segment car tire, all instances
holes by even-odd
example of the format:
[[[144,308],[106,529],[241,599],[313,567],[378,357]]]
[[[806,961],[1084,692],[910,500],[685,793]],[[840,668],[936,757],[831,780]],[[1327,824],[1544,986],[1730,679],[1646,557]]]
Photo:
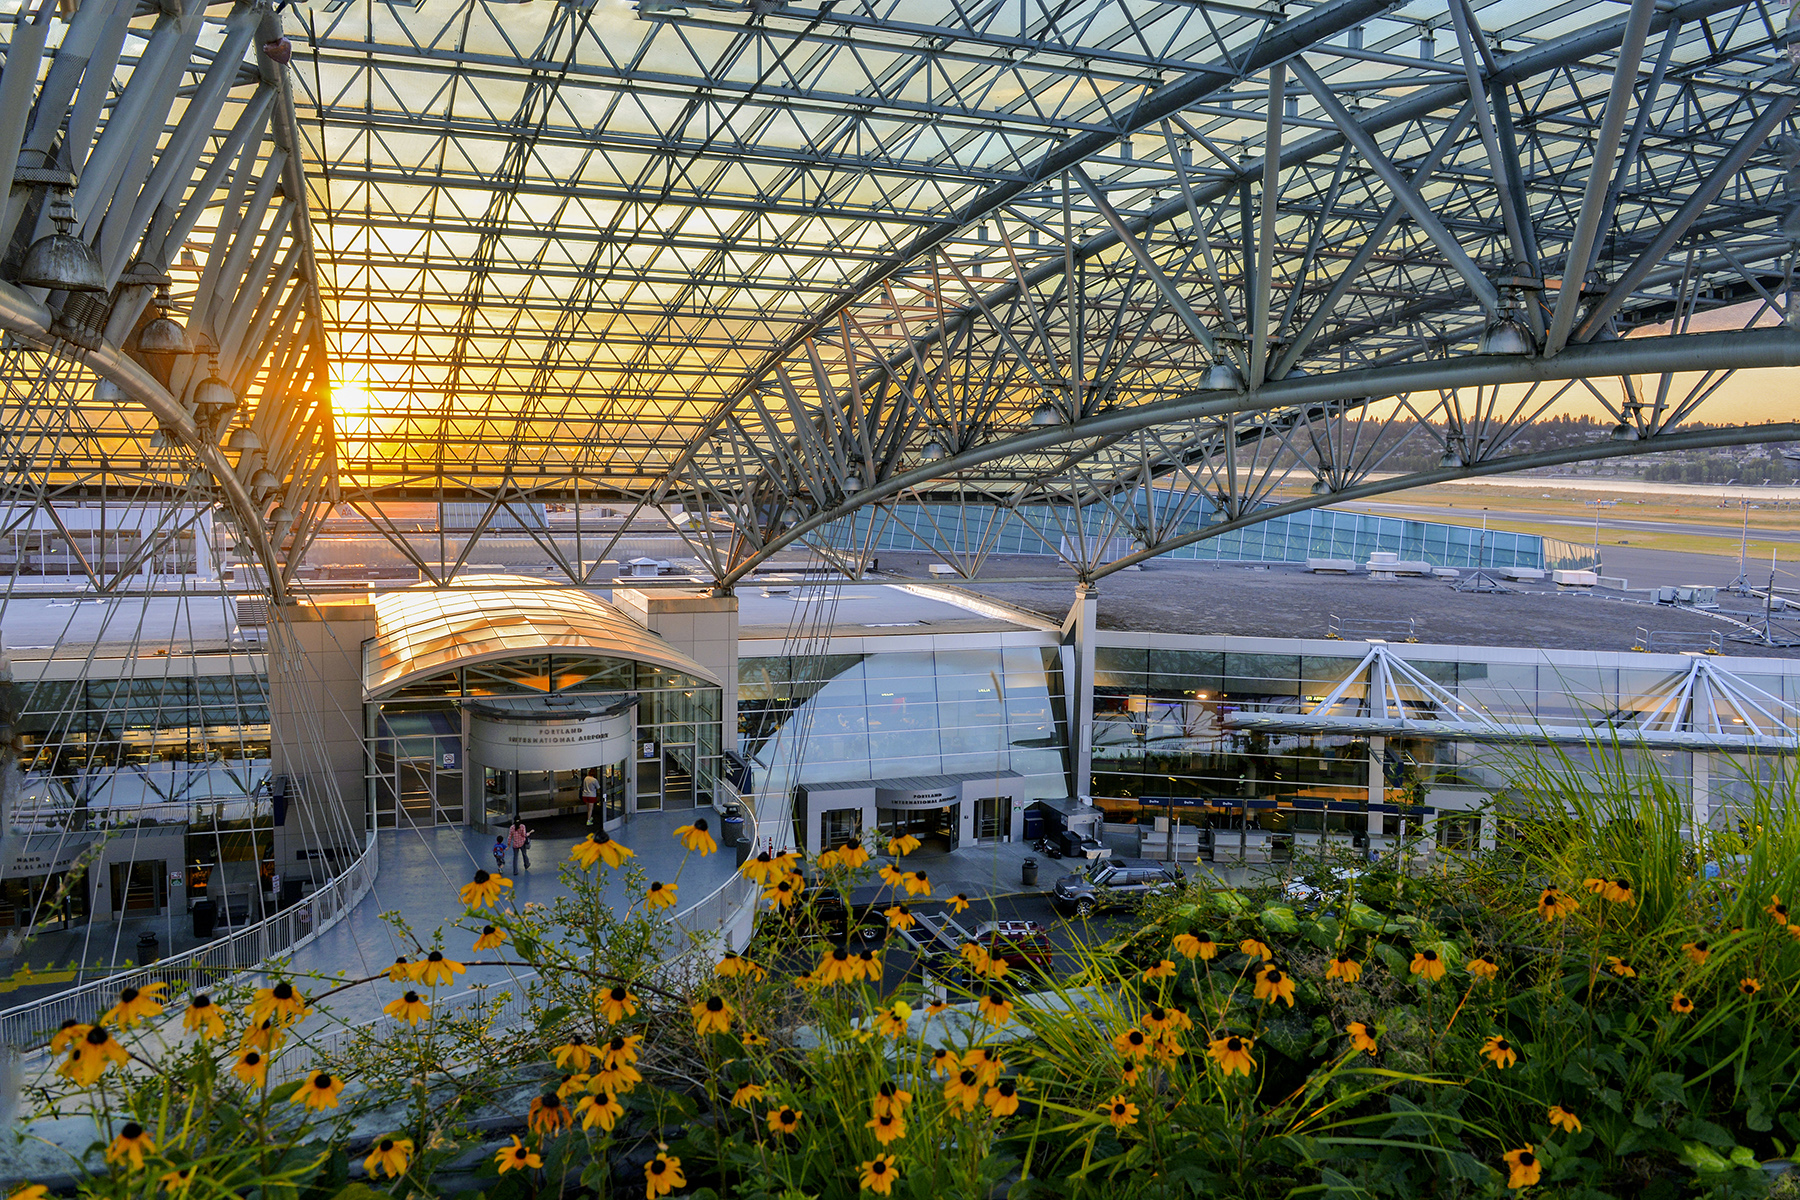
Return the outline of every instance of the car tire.
[[[1094,900],[1084,897],[1077,901],[1075,907],[1075,914],[1079,917],[1085,919],[1091,916],[1095,910],[1096,906]]]

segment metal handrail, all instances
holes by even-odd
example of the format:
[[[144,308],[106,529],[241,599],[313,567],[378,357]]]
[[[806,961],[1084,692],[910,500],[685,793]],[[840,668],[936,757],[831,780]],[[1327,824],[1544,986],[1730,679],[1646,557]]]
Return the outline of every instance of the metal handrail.
[[[119,972],[43,998],[0,1011],[0,1046],[15,1047],[27,1055],[40,1051],[48,1037],[67,1020],[91,1021],[107,1008],[122,989],[164,981],[176,992],[222,983],[257,968],[273,956],[301,948],[341,920],[371,888],[376,872],[375,837],[370,833],[362,854],[342,873],[303,899],[299,904],[217,940],[145,966]]]

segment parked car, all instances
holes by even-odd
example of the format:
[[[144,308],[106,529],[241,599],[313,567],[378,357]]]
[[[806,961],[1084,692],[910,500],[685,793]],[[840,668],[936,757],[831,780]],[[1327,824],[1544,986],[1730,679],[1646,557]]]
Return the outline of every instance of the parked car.
[[[1005,962],[1010,970],[1048,973],[1054,964],[1054,948],[1044,927],[1035,921],[1021,920],[986,921],[974,929],[974,939],[991,957]]]
[[[1096,911],[1128,907],[1150,896],[1181,888],[1186,885],[1186,877],[1180,867],[1170,863],[1131,858],[1114,858],[1095,861],[1078,873],[1064,876],[1057,881],[1052,893],[1052,904],[1060,911],[1085,917]]]

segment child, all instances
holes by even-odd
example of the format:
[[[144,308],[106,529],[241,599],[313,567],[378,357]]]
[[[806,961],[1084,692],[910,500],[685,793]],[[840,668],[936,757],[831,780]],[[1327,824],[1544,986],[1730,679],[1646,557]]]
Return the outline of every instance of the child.
[[[504,867],[506,850],[506,840],[504,834],[496,837],[493,847],[492,852],[496,865],[496,872],[502,871]]]

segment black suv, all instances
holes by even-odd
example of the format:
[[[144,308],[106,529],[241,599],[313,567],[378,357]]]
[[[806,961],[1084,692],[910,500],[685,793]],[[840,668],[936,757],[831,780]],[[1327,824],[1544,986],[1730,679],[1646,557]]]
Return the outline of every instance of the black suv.
[[[1186,876],[1179,866],[1151,859],[1099,859],[1078,873],[1060,877],[1052,891],[1052,903],[1060,911],[1085,917],[1097,910],[1125,908],[1153,894],[1158,894],[1186,886]]]

